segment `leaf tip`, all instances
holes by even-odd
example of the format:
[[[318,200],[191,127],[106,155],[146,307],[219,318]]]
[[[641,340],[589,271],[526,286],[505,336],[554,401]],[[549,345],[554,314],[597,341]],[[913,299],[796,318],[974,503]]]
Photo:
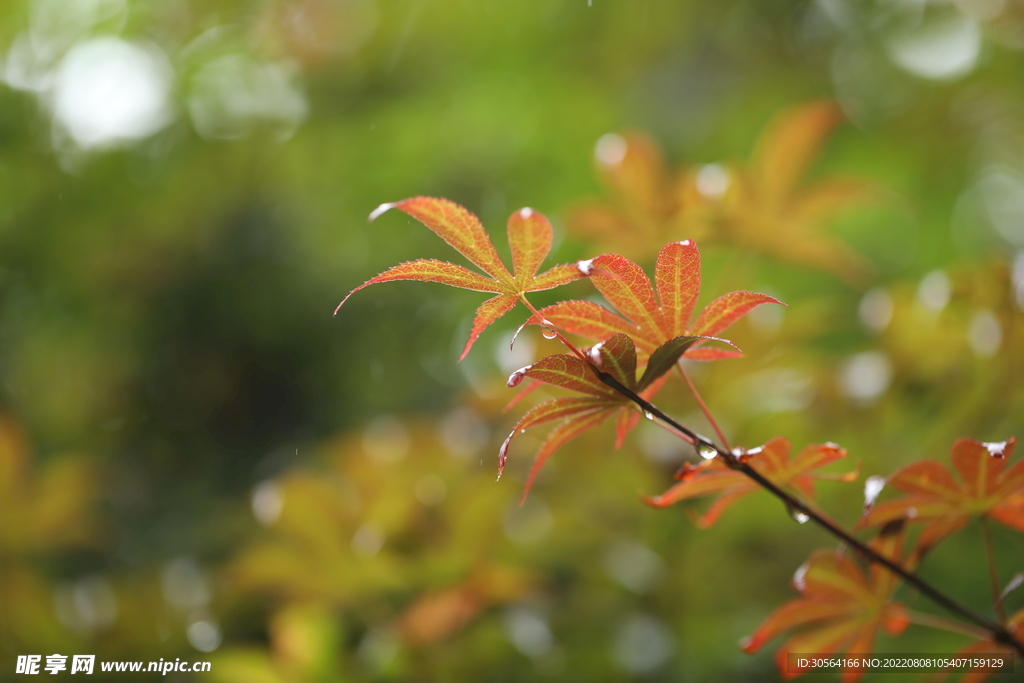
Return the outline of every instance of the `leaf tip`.
[[[876,475],[866,478],[864,486],[864,510],[865,514],[871,511],[878,497],[887,484],[887,478]]]
[[[498,472],[496,481],[500,481],[507,459],[508,452],[511,441],[516,433],[514,429],[508,436],[502,444],[499,450],[498,459]]]
[[[595,259],[591,258],[593,259],[581,260],[577,262],[576,266],[580,273],[585,276],[590,276],[594,266],[593,265]]]
[[[663,496],[651,496],[640,493],[640,501],[648,506],[657,509],[662,509],[667,507],[671,504],[665,501]]]
[[[333,313],[333,317],[337,315],[341,308],[356,290],[354,290],[351,292],[338,304]]]
[[[1008,450],[1012,452],[1013,448],[1009,441],[1015,441],[1015,439],[999,442],[982,442],[982,446],[987,450],[991,457],[1002,460],[1006,458]]]
[[[370,213],[368,218],[368,222],[372,222],[376,220],[379,216],[396,206],[396,203],[382,203]]]
[[[526,376],[527,372],[534,366],[532,364],[523,367],[517,370],[510,375],[507,381],[507,386],[511,388],[516,386],[521,383],[522,379]]]

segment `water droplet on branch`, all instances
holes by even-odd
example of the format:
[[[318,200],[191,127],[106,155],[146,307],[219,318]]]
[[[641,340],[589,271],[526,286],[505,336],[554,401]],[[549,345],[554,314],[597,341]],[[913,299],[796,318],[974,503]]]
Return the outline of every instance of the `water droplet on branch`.
[[[807,514],[795,506],[787,502],[786,508],[789,515],[793,520],[800,524],[806,523],[811,518]]]
[[[705,443],[698,443],[697,453],[704,459],[707,460],[713,459],[718,456],[718,452],[716,448],[709,444]]]

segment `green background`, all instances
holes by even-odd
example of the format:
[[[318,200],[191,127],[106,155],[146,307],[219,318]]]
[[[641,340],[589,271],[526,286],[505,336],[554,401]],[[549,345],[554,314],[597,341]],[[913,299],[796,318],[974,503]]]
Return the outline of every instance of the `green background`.
[[[522,511],[516,505],[536,438],[517,440],[508,474],[495,485],[496,450],[520,409],[505,414],[507,363],[501,340],[526,317],[520,308],[484,334],[465,362],[455,362],[482,294],[417,283],[384,283],[357,294],[334,318],[331,311],[349,290],[391,265],[423,256],[464,262],[425,228],[395,211],[367,224],[376,205],[420,194],[448,197],[478,214],[504,255],[503,222],[527,204],[551,217],[557,236],[552,263],[591,257],[602,247],[567,227],[565,211],[586,197],[608,196],[593,168],[594,143],[611,131],[643,130],[659,141],[672,168],[746,162],[765,126],[789,106],[835,98],[846,115],[808,177],[853,176],[876,184],[882,199],[819,226],[870,260],[871,274],[860,284],[718,242],[704,250],[704,303],[731,289],[765,290],[789,304],[781,317],[737,325],[732,336],[748,355],[695,370],[695,379],[733,441],[752,446],[782,434],[795,444],[840,442],[868,475],[885,475],[922,456],[944,461],[955,437],[1000,441],[1022,431],[1024,260],[1024,16],[1016,2],[535,0],[58,1],[17,1],[0,8],[5,82],[0,88],[0,401],[6,414],[2,475],[7,497],[0,567],[0,679],[12,679],[16,654],[97,654],[99,659],[212,659],[215,671],[177,680],[273,681],[774,680],[771,650],[747,657],[736,644],[793,593],[788,580],[812,549],[832,544],[822,532],[796,524],[764,493],[740,503],[710,530],[695,530],[681,506],[659,511],[642,506],[636,494],[662,492],[687,453],[647,423],[617,452],[606,427],[553,457]],[[106,36],[143,48],[164,71],[164,117],[149,130],[90,142],[74,135],[74,114],[61,114],[61,71],[75,50]],[[991,604],[980,534],[973,525],[930,555],[922,573],[981,611]],[[422,643],[403,635],[400,618],[421,598],[467,583],[484,585],[461,626]],[[858,402],[842,390],[849,359],[867,351],[890,370],[883,392]],[[899,639],[881,638],[881,652],[955,652],[967,638],[913,626]],[[819,502],[847,524],[860,515],[862,484],[822,483]],[[873,332],[857,315],[864,293],[881,286],[895,311],[884,332]],[[1003,581],[1024,568],[1024,539],[999,526],[994,532]],[[930,313],[920,295],[922,278],[938,270],[950,285],[949,303]],[[690,399],[676,388],[661,401],[674,414],[708,432]],[[579,283],[534,297],[537,305],[594,294]],[[444,481],[443,502],[422,493],[428,475]],[[532,329],[524,347],[557,352]],[[253,490],[266,508],[265,525],[253,518]],[[900,599],[927,611],[928,602],[904,590]]]

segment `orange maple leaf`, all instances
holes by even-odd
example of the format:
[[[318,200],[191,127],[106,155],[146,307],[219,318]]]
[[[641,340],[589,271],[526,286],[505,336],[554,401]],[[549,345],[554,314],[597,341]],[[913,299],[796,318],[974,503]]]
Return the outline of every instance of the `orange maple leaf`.
[[[350,292],[336,309],[335,314],[352,294],[371,284],[399,280],[414,280],[435,282],[469,290],[496,293],[495,297],[484,302],[477,310],[469,336],[459,359],[463,359],[483,330],[513,308],[526,292],[548,290],[584,276],[574,264],[556,266],[538,275],[539,267],[550,251],[552,244],[552,228],[544,215],[529,208],[524,208],[512,214],[508,221],[508,239],[512,255],[514,274],[503,263],[479,219],[462,206],[442,198],[416,197],[398,202],[382,204],[369,215],[371,221],[390,209],[395,208],[418,220],[449,244],[490,277],[485,276],[456,264],[430,259],[420,259],[398,265],[372,278]]]
[[[810,669],[799,670],[790,659],[790,655],[825,656],[841,651],[853,654],[867,654],[871,652],[879,626],[892,635],[899,635],[909,624],[909,613],[903,605],[892,601],[891,597],[900,581],[889,569],[872,564],[866,574],[850,556],[831,549],[821,549],[813,553],[808,561],[798,569],[793,578],[793,586],[802,596],[784,604],[769,615],[753,634],[741,643],[743,650],[749,654],[755,653],[778,635],[795,628],[810,627],[788,638],[776,652],[776,663],[783,678],[793,678]],[[895,561],[899,559],[903,535],[898,526],[884,529],[870,544],[873,549]],[[842,683],[853,683],[863,675],[863,670],[847,670],[841,676]]]
[[[687,349],[684,357],[697,360],[712,360],[741,356],[742,352],[710,348],[701,345],[708,339],[720,340],[716,336],[758,305],[766,303],[784,304],[771,296],[745,291],[730,292],[709,303],[691,324],[690,320],[700,291],[700,254],[694,241],[687,240],[667,244],[659,252],[655,266],[655,288],[640,266],[618,254],[606,254],[578,263],[578,269],[589,277],[597,289],[624,317],[619,316],[595,302],[574,300],[560,302],[537,311],[544,317],[532,316],[526,324],[542,324],[544,320],[566,331],[591,340],[603,339],[615,333],[626,333],[635,340],[639,353],[648,354],[669,340],[682,336],[704,337]]]
[[[847,451],[834,444],[814,445],[805,446],[795,457],[790,457],[791,445],[784,437],[775,437],[761,447],[740,452],[739,458],[779,486],[791,486],[810,499],[815,499],[814,480],[852,481],[859,475],[859,471],[843,474],[825,474],[814,471],[847,456]],[[686,465],[676,476],[681,481],[659,496],[643,497],[644,502],[653,507],[663,508],[682,501],[713,495],[718,496],[706,512],[694,520],[700,528],[708,528],[732,505],[752,493],[762,490],[761,486],[741,472],[729,469],[719,457],[701,462],[698,466]]]
[[[870,197],[869,183],[857,179],[829,178],[810,185],[803,179],[842,117],[834,102],[823,101],[796,106],[780,114],[761,134],[750,162],[702,168],[686,167],[674,172],[667,169],[656,144],[646,136],[636,133],[605,136],[597,145],[597,171],[610,196],[611,202],[588,202],[569,212],[568,224],[574,231],[588,234],[618,252],[637,257],[644,256],[643,245],[684,235],[704,240],[727,241],[779,259],[835,273],[850,281],[861,280],[868,267],[865,259],[838,240],[823,233],[822,226],[848,207]],[[714,178],[706,177],[711,168]]]
[[[924,528],[918,540],[917,553],[922,553],[949,535],[963,528],[972,517],[988,517],[1024,533],[1024,460],[1008,468],[1004,467],[1015,449],[1016,439],[1012,437],[1004,442],[986,443],[964,438],[957,440],[951,449],[951,460],[962,481],[958,481],[944,465],[932,460],[921,460],[899,470],[888,478],[887,484],[907,494],[899,498],[871,505],[860,523],[861,527],[883,525],[896,520],[922,524]]]
[[[514,427],[499,451],[499,478],[504,467],[511,442],[516,435],[533,426],[557,420],[563,420],[543,442],[536,456],[523,492],[524,501],[537,474],[550,455],[561,446],[586,431],[599,425],[614,415],[618,415],[616,426],[616,447],[620,447],[626,435],[637,425],[640,414],[629,398],[600,380],[589,364],[572,354],[558,354],[545,357],[533,364],[517,371],[509,378],[508,386],[516,386],[525,378],[576,392],[584,396],[562,397],[541,403],[527,411]],[[680,337],[670,341],[655,351],[640,379],[636,379],[637,357],[633,342],[627,335],[619,333],[585,351],[592,364],[649,402],[663,384],[668,371],[688,347],[698,340],[694,337]]]

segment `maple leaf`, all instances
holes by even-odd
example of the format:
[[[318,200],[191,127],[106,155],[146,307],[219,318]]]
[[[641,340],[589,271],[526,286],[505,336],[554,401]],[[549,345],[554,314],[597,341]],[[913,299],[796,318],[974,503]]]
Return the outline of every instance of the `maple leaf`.
[[[742,451],[738,457],[776,484],[783,487],[791,486],[810,499],[815,499],[814,480],[852,481],[859,475],[859,471],[843,474],[827,474],[814,471],[847,456],[847,451],[834,444],[812,445],[806,446],[795,457],[790,457],[791,445],[784,437],[775,437],[759,448]],[[663,508],[685,500],[714,495],[718,496],[706,512],[694,521],[701,528],[708,528],[730,507],[743,498],[761,489],[760,485],[741,472],[729,469],[719,457],[701,462],[698,466],[687,465],[676,475],[680,481],[660,496],[643,497],[644,502],[653,507]]]
[[[627,434],[637,425],[640,414],[630,399],[599,379],[593,367],[610,375],[621,384],[649,402],[664,383],[666,373],[680,356],[698,338],[684,337],[672,340],[656,351],[640,379],[636,379],[637,357],[633,342],[627,335],[619,333],[585,351],[594,367],[574,355],[566,354],[551,355],[513,373],[508,382],[509,386],[516,386],[525,378],[569,390],[583,395],[556,398],[533,407],[521,417],[499,450],[499,479],[504,467],[511,442],[515,436],[536,425],[561,420],[541,445],[533,463],[523,494],[524,501],[539,470],[554,451],[572,439],[616,415],[616,447],[620,447]]]
[[[860,281],[867,269],[866,261],[840,241],[822,233],[822,226],[846,208],[871,197],[866,181],[831,177],[811,185],[802,181],[842,116],[833,102],[814,102],[789,109],[776,118],[760,136],[752,160],[746,164],[728,164],[667,170],[656,144],[645,136],[633,133],[603,137],[597,147],[598,174],[611,195],[611,203],[589,202],[570,211],[567,222],[572,230],[590,235],[619,253],[644,257],[643,245],[685,234],[705,240],[726,241],[797,264],[833,272],[850,281]]]
[[[776,652],[776,663],[783,678],[792,678],[806,671],[794,671],[787,660],[789,655],[827,656],[840,651],[855,654],[866,654],[872,651],[875,637],[880,627],[891,635],[899,635],[909,624],[909,613],[902,604],[890,600],[900,580],[890,571],[873,563],[866,574],[851,557],[831,549],[819,549],[794,573],[793,586],[802,596],[784,604],[767,617],[752,635],[740,644],[747,654],[755,653],[777,636],[792,629],[810,627],[788,638]],[[887,528],[869,544],[873,549],[890,559],[898,562],[902,544],[902,532],[897,525]],[[863,675],[863,670],[848,670],[841,675],[842,683],[853,683]]]
[[[657,144],[648,136],[639,132],[608,134],[601,138],[595,150],[596,172],[612,202],[592,201],[577,205],[568,212],[567,221],[571,230],[586,235],[600,244],[611,247],[615,252],[641,258],[648,254],[648,245],[662,243],[681,233],[683,226],[698,225],[696,221],[689,220],[690,211],[700,209],[700,201],[683,201],[685,192],[679,191],[692,174],[684,170],[677,173],[667,168]]]
[[[821,226],[851,204],[868,197],[866,181],[831,178],[810,186],[801,181],[842,116],[834,102],[822,101],[798,106],[784,112],[769,125],[759,139],[752,162],[748,166],[732,168],[732,182],[720,201],[721,214],[718,218],[723,231],[732,232],[734,241],[783,260],[832,272],[854,283],[862,279],[868,268],[865,259],[838,240],[822,233]]]
[[[988,517],[1016,530],[1024,532],[1024,461],[1019,461],[1009,468],[1004,467],[1015,449],[1016,439],[1012,437],[1004,442],[986,443],[964,438],[957,440],[951,450],[951,460],[962,481],[958,481],[944,465],[932,460],[921,460],[899,470],[888,478],[887,483],[907,495],[871,505],[860,523],[861,527],[882,525],[898,519],[925,525],[917,544],[917,553],[921,554],[949,535],[963,528],[972,517]]]
[[[669,340],[683,336],[695,336],[719,340],[715,337],[756,306],[766,303],[783,303],[768,295],[742,291],[727,293],[707,305],[691,325],[690,321],[700,289],[700,255],[696,244],[690,240],[666,244],[659,252],[655,266],[656,291],[647,275],[637,264],[617,254],[606,254],[578,263],[578,269],[589,277],[599,291],[624,317],[617,315],[595,302],[574,300],[560,302],[537,311],[543,318],[532,316],[526,324],[542,324],[545,320],[563,330],[591,340],[603,339],[615,333],[625,333],[633,338],[640,353],[649,354]],[[708,348],[702,345],[707,339],[700,339],[686,350],[684,357],[699,360],[712,360],[741,356],[742,352]]]
[[[510,215],[507,226],[508,239],[511,250],[514,274],[503,263],[479,219],[464,207],[445,199],[421,196],[379,206],[370,216],[371,221],[392,208],[400,210],[421,222],[490,277],[485,276],[456,264],[430,259],[420,259],[398,265],[372,278],[350,292],[339,305],[335,312],[356,292],[372,284],[398,280],[415,280],[440,283],[460,288],[498,294],[484,302],[477,310],[470,333],[459,359],[463,359],[483,330],[513,308],[526,292],[551,289],[584,276],[572,263],[556,266],[538,275],[539,267],[550,251],[552,244],[552,228],[544,215],[526,207]]]

